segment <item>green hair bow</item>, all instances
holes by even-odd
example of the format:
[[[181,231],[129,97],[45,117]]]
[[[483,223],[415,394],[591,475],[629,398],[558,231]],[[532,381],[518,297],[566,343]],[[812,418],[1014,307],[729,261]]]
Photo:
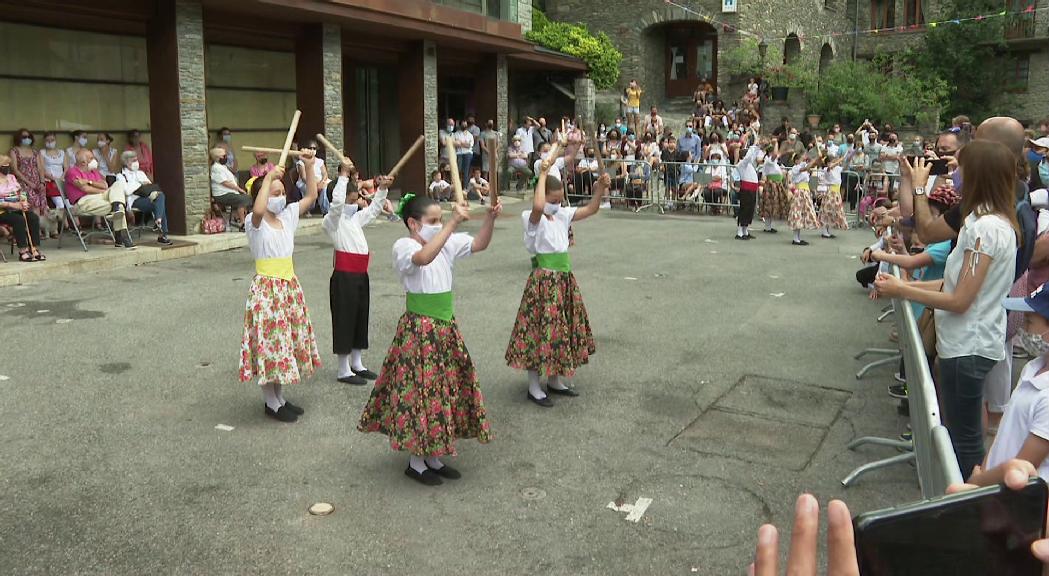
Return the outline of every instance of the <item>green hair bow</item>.
[[[411,199],[415,198],[415,194],[407,193],[402,196],[396,209],[395,214],[403,220],[404,218],[404,211],[407,204]]]

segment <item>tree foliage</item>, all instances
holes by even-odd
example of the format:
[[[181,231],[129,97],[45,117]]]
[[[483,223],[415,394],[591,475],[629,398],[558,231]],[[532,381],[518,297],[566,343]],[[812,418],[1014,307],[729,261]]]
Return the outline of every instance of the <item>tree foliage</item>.
[[[584,60],[589,65],[589,75],[598,89],[606,89],[615,86],[620,74],[620,66],[623,56],[604,32],[599,32],[594,36],[585,25],[551,21],[541,10],[533,9],[532,30],[525,34],[527,39],[540,45]]]
[[[1003,87],[1007,87],[1008,56],[1003,52],[1003,18],[997,18],[949,24],[950,19],[958,19],[996,12],[1002,9],[1001,0],[943,0],[938,20],[949,21],[927,29],[920,46],[907,52],[903,59],[919,77],[927,81],[941,81],[947,85],[948,95],[944,115],[950,117],[961,114],[968,115],[974,120],[992,115],[996,103],[1002,104]]]
[[[914,116],[921,122],[931,120],[939,112],[948,92],[948,86],[940,80],[922,78],[900,64],[895,71],[886,72],[883,66],[876,62],[841,60],[830,65],[819,80],[818,88],[808,91],[809,113],[822,115],[824,123],[839,122],[847,126],[858,126],[868,119],[878,124],[887,122],[901,126],[905,117]]]

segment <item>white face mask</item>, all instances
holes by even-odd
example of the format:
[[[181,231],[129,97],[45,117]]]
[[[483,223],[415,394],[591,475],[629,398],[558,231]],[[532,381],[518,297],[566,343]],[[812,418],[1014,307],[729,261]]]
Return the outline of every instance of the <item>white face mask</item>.
[[[140,165],[139,161],[133,161],[130,166],[131,170],[133,171],[137,171],[140,169]]]
[[[557,214],[561,207],[560,203],[549,203],[549,202],[545,204],[543,211],[545,215],[552,215]]]
[[[92,159],[88,164],[88,169],[92,171],[97,170],[99,165],[98,161],[96,159]]]
[[[274,214],[279,214],[285,208],[286,204],[286,196],[278,196],[276,197],[270,197],[267,201],[267,210]]]
[[[427,242],[431,241],[442,229],[442,224],[423,224],[418,233],[423,240]]]
[[[54,141],[46,141],[44,146],[48,149],[55,149],[56,147],[56,142]]]
[[[1034,334],[1027,332],[1026,328],[1021,326],[1018,332],[1023,348],[1033,357],[1038,357],[1044,355],[1049,349],[1049,342],[1045,341],[1042,334]]]
[[[88,139],[85,137],[79,137],[77,141],[79,145],[79,146],[83,147],[87,145]]]

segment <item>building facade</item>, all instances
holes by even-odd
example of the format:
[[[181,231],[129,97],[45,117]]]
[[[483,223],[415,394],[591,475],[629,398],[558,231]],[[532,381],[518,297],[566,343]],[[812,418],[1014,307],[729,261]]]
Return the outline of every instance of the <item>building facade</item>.
[[[616,102],[629,80],[637,79],[646,92],[643,105],[665,106],[688,98],[704,79],[719,86],[730,98],[742,93],[743,78],[736,78],[718,61],[745,37],[740,30],[768,38],[768,65],[800,61],[818,71],[840,58],[871,58],[878,52],[895,52],[920,40],[924,23],[939,15],[936,0],[749,0],[602,0],[600,10],[594,10],[591,0],[545,0],[546,10],[551,19],[585,23],[593,30],[606,32],[624,55],[619,86],[597,95],[598,102]],[[1006,26],[1006,46],[1017,57],[1014,76],[1017,84],[1008,112],[1024,120],[1049,116],[1046,97],[1049,80],[1049,10],[1042,10],[1014,19]],[[1028,6],[1049,7],[1049,0],[1001,0],[1003,10],[1022,13]],[[805,112],[800,99],[787,107],[797,117]],[[878,27],[899,29],[877,34],[853,34]]]
[[[241,0],[95,0],[87,4],[73,0],[0,1],[0,42],[7,56],[0,63],[0,133],[8,135],[23,127],[36,133],[38,147],[45,131],[57,131],[61,148],[69,145],[72,130],[110,133],[122,149],[127,130],[138,129],[153,148],[155,179],[166,193],[173,233],[195,232],[210,203],[208,153],[223,126],[234,131],[234,151],[242,171],[254,161],[242,145],[280,147],[295,109],[302,110],[298,140],[321,133],[346,150],[368,177],[388,170],[419,134],[426,134],[427,154],[414,157],[398,178],[402,191],[421,191],[438,159],[437,136],[442,118],[475,114],[480,124],[491,118],[504,133],[510,127],[511,79],[555,75],[572,79],[586,74],[584,62],[538,49],[523,37],[531,24],[531,0]]]

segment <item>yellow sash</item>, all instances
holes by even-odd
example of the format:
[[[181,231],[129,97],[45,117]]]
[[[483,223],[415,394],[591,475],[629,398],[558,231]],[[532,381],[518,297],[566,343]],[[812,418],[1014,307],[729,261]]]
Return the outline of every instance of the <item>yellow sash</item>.
[[[255,260],[257,275],[288,280],[294,279],[295,275],[292,256],[282,258],[268,258]]]

